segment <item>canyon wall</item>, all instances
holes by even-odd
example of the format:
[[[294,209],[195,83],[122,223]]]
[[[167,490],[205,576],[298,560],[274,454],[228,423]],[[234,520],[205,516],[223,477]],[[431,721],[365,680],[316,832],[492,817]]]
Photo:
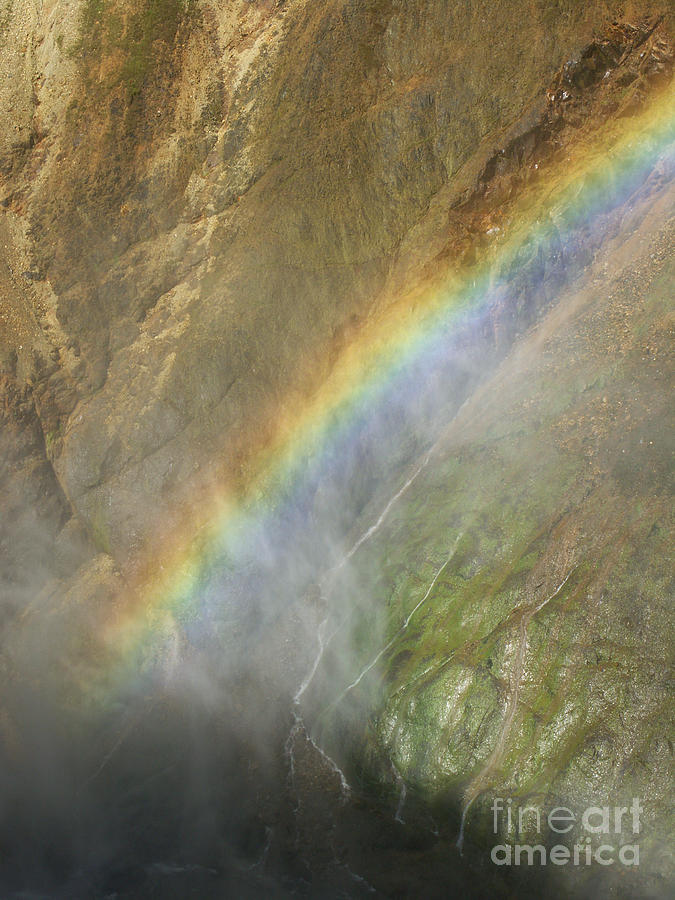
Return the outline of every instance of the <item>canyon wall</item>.
[[[644,17],[660,4],[546,2],[522,3],[364,3],[242,2],[228,4],[94,0],[37,4],[7,0],[0,33],[5,78],[0,93],[0,113],[8,124],[1,137],[3,241],[8,266],[3,293],[3,371],[17,392],[28,390],[43,433],[45,458],[71,511],[98,549],[125,563],[183,500],[181,488],[199,482],[199,468],[218,460],[218,478],[245,473],[251,449],[269,440],[278,416],[296,405],[329,371],[332,359],[377,304],[388,303],[447,242],[447,209],[503,135],[542,95],[553,74],[619,11]]]

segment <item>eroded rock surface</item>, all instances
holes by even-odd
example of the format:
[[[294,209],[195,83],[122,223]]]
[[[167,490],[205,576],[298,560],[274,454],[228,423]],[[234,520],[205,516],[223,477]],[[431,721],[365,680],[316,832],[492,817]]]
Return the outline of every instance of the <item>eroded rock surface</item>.
[[[445,230],[428,211],[451,204],[463,166],[516,120],[564,61],[579,53],[614,10],[613,4],[537,4],[523,20],[518,3],[466,5],[333,2],[320,8],[302,2],[214,4],[152,1],[137,6],[122,2],[21,3],[7,0],[0,37],[8,79],[0,97],[8,127],[2,136],[3,202],[10,233],[8,251],[57,367],[45,376],[43,414],[54,420],[50,456],[63,489],[99,547],[121,560],[140,549],[161,517],[180,501],[180,487],[216,456],[229,474],[244,468],[252,446],[265,443],[280,412],[326,374],[333,356],[376,302],[386,302],[413,260],[426,259]],[[586,82],[597,67],[593,54],[568,76]],[[611,64],[630,35],[600,49]]]

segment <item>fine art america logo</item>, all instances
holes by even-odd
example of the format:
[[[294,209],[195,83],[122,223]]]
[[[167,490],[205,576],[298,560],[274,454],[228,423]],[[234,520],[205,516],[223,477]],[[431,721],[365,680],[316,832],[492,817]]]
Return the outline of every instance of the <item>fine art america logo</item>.
[[[594,862],[605,867],[617,863],[627,866],[639,866],[639,846],[634,836],[641,832],[640,815],[644,810],[638,798],[634,798],[630,807],[588,806],[579,817],[567,807],[554,807],[545,816],[537,806],[514,807],[511,799],[495,798],[492,805],[494,835],[505,831],[511,835],[516,828],[518,834],[542,834],[542,825],[546,823],[551,835],[571,835],[568,839],[560,837],[561,842],[549,847],[542,843],[510,845],[506,843],[493,846],[491,852],[492,862],[497,865],[556,865],[589,866]],[[624,834],[631,834],[634,842],[630,843],[624,840]],[[574,829],[574,844],[570,847],[563,840],[570,841]]]

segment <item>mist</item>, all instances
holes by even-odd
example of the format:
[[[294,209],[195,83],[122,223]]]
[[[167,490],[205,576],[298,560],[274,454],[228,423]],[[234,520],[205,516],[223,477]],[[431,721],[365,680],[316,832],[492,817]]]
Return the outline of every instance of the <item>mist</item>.
[[[33,562],[3,584],[2,760],[0,766],[0,873],[6,897],[134,897],[151,883],[168,892],[170,879],[193,878],[203,896],[258,895],[267,890],[263,865],[280,830],[303,829],[293,818],[301,804],[294,779],[310,744],[323,759],[323,779],[338,778],[328,791],[332,803],[346,803],[360,776],[353,766],[355,748],[379,699],[378,663],[396,635],[385,609],[373,604],[374,587],[383,574],[360,562],[373,536],[386,525],[410,486],[432,464],[436,445],[462,405],[496,370],[516,336],[534,325],[625,214],[623,194],[612,209],[540,243],[530,266],[511,271],[493,270],[478,288],[487,294],[468,305],[481,311],[462,322],[451,309],[448,327],[380,388],[372,404],[346,423],[322,455],[303,460],[301,480],[280,493],[271,512],[252,520],[245,542],[224,542],[200,577],[192,613],[167,613],[154,629],[153,640],[114,685],[105,684],[111,650],[99,638],[99,625],[126,586],[120,572],[110,569],[94,603],[82,603],[66,586],[90,564],[83,560],[82,539],[68,538],[57,554],[39,521],[24,520],[16,558],[30,546]],[[296,891],[307,875],[278,850],[270,868],[278,874],[275,890]],[[405,783],[393,767],[389,791],[399,798],[395,818],[402,821]],[[463,534],[448,534],[448,561]],[[434,560],[430,590],[447,562]],[[85,688],[99,680],[102,688],[92,700]],[[435,827],[431,813],[414,813],[425,820],[430,834]],[[79,571],[65,572],[63,560],[82,565]],[[631,210],[640,208],[631,183]],[[495,346],[494,332],[511,335]],[[398,626],[406,629],[419,605]],[[648,175],[639,189],[649,198]],[[367,692],[355,690],[364,681],[372,684]]]

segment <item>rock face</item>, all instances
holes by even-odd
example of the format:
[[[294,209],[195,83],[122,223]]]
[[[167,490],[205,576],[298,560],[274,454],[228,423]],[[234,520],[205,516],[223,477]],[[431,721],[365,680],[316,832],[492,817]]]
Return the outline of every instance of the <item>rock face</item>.
[[[218,484],[245,485],[277,429],[326,378],[360,329],[415,293],[498,258],[501,237],[517,230],[523,205],[536,206],[541,173],[553,178],[602,131],[641,113],[672,82],[673,14],[669,3],[545,0],[522,2],[232,0],[4,0],[0,11],[0,388],[0,583],[5,682],[30,687],[0,706],[3,757],[20,774],[7,792],[16,808],[32,780],[21,756],[41,714],[45,689],[51,710],[74,706],[71,696],[52,698],[51,673],[98,665],[106,651],[96,624],[118,603],[139,560]],[[385,895],[442,896],[448,872],[470,897],[471,877],[444,867],[463,819],[469,847],[489,844],[493,794],[548,808],[647,799],[649,879],[629,878],[628,896],[663,894],[667,873],[660,860],[672,746],[662,725],[669,713],[666,663],[670,631],[671,456],[666,389],[673,376],[669,335],[674,253],[672,167],[649,174],[634,208],[628,198],[602,232],[579,228],[563,248],[553,215],[546,259],[532,242],[494,274],[504,287],[479,334],[466,335],[468,360],[448,409],[467,401],[437,445],[434,458],[363,553],[349,577],[370,597],[320,668],[298,754],[306,771],[296,802],[311,811],[300,825],[251,773],[261,762],[237,733],[237,764],[251,782],[243,869],[228,888],[242,896],[278,895],[263,874],[283,874],[294,890],[308,878],[297,835],[314,848],[315,896],[366,890],[347,863]],[[312,634],[301,633],[295,606],[251,652],[266,704],[289,703],[274,666],[294,672],[309,653],[325,602],[316,586],[305,594]],[[360,457],[342,491],[345,520],[355,533],[368,528],[386,492],[420,449],[410,440],[394,464]],[[96,778],[145,715],[168,741],[187,748],[196,720],[143,696],[108,746],[99,732],[87,763]],[[380,798],[366,826],[348,806],[313,733]],[[427,836],[432,813],[447,823],[428,838],[372,833],[392,794]],[[86,610],[92,622],[87,645],[61,645],[71,609]],[[138,888],[105,883],[122,897],[171,895],[156,869]],[[180,872],[204,896],[218,895],[207,862]],[[139,751],[192,780],[165,748],[138,738]],[[72,756],[70,726],[53,717],[55,760]],[[387,650],[347,698],[336,701],[335,685],[348,685],[386,643]],[[242,716],[250,686],[234,686],[227,715]],[[63,796],[46,790],[45,834]],[[399,635],[401,621],[429,591],[414,627]],[[43,834],[27,812],[18,817],[17,833]],[[282,741],[271,754],[280,768],[289,751]],[[287,707],[271,716],[278,741]],[[37,671],[26,663],[51,640]],[[490,895],[507,897],[510,887],[489,882]],[[15,840],[2,819],[0,849]],[[579,897],[596,888],[582,880]]]
[[[245,466],[251,447],[268,439],[281,406],[294,403],[326,374],[334,354],[377,302],[387,302],[389,281],[427,254],[428,236],[439,237],[438,220],[426,220],[456,195],[462,167],[512,123],[560,65],[589,42],[592,35],[622,4],[541,3],[523,20],[517,3],[466,5],[333,2],[318,9],[304,2],[215,4],[155,0],[141,5],[90,1],[81,3],[7,3],[1,39],[7,78],[0,101],[7,122],[0,150],[10,258],[41,335],[34,359],[23,363],[41,385],[43,415],[55,437],[48,452],[66,495],[99,547],[123,562],[179,500],[179,490],[203,463],[218,457],[229,474]]]
[[[361,735],[352,751],[394,789],[392,763],[412,797],[443,798],[449,809],[468,808],[466,830],[478,843],[494,844],[492,798],[512,798],[515,806],[583,808],[647,797],[641,861],[653,880],[649,889],[659,896],[669,876],[662,855],[668,819],[669,739],[663,726],[670,716],[668,648],[672,627],[671,576],[664,556],[671,529],[672,489],[670,419],[662,380],[672,378],[668,291],[674,275],[672,221],[663,233],[660,214],[632,240],[601,256],[585,290],[577,294],[573,311],[548,315],[459,414],[436,448],[432,459],[358,558],[358,592],[380,599],[354,620],[354,632],[334,649],[333,671],[376,625],[378,612],[388,607],[390,644],[377,663],[324,720],[323,743],[337,751],[361,709],[368,710],[371,739],[364,752]],[[352,683],[380,648],[367,644],[343,684]],[[522,842],[541,843],[556,837],[532,828]],[[672,217],[672,188],[660,201]],[[424,602],[404,631],[398,629],[424,597]],[[635,897],[646,888],[635,879],[630,890]],[[512,839],[503,816],[499,833]]]

